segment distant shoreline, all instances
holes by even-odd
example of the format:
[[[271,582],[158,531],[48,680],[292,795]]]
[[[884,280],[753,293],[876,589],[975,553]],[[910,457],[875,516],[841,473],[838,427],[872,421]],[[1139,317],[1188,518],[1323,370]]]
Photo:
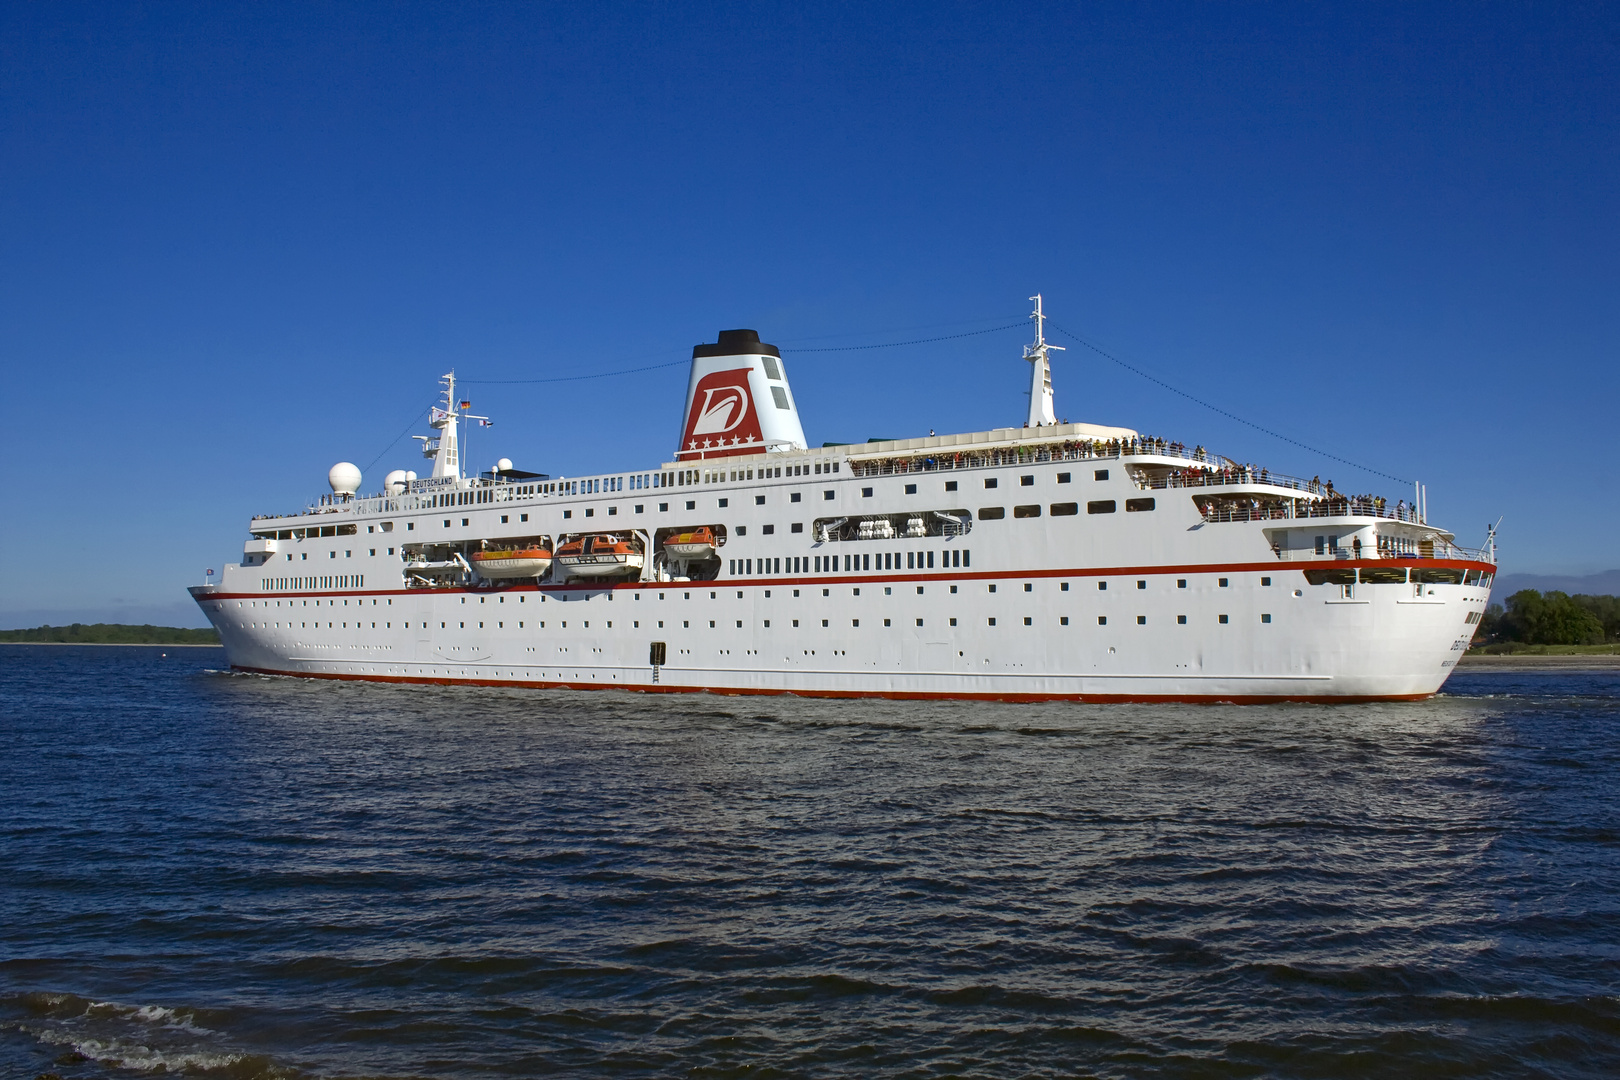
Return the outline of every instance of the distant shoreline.
[[[205,648],[223,648],[223,645],[217,642],[210,643],[164,642],[60,642],[10,641],[0,640],[0,645],[18,645],[54,647],[58,646],[77,647],[118,647]]]
[[[1524,654],[1464,655],[1457,664],[1458,670],[1511,672],[1518,671],[1536,671],[1620,670],[1620,655],[1610,653],[1606,654],[1570,654],[1564,655]]]

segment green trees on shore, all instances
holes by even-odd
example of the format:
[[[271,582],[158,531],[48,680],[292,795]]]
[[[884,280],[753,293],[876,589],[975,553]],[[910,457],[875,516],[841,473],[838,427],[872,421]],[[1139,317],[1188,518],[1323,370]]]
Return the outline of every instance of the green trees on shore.
[[[1491,604],[1475,637],[1478,642],[1517,642],[1536,645],[1595,645],[1620,639],[1620,597],[1610,596],[1571,595],[1558,591],[1521,590],[1506,599],[1505,605]]]
[[[49,625],[27,629],[0,630],[0,642],[7,643],[142,644],[167,645],[196,644],[216,645],[219,641],[217,633],[213,628],[199,629],[121,624],[75,624],[57,628]]]

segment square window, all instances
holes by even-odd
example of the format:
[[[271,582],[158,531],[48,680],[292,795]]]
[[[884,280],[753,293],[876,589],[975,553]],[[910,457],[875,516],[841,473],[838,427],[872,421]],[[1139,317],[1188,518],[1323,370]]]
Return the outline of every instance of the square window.
[[[1097,582],[1098,591],[1106,591],[1107,587],[1107,582],[1104,580]]]
[[[1137,625],[1146,625],[1146,616],[1140,614],[1137,618]]]
[[[1109,470],[1104,469],[1094,471],[1094,481],[1107,481],[1109,478]]]
[[[695,500],[686,501],[685,506],[686,510],[690,511],[695,509]]]
[[[571,519],[571,510],[563,510],[563,519]]]
[[[589,518],[594,516],[594,508],[585,508],[585,517]]]
[[[801,492],[790,493],[790,503],[797,503],[801,501]]]
[[[1187,616],[1183,615],[1177,615],[1177,623],[1183,625],[1187,623]]]
[[[1223,577],[1218,579],[1218,583],[1219,587],[1226,588],[1229,584],[1229,579]]]
[[[1261,622],[1268,625],[1271,621],[1271,614],[1261,614]]]
[[[915,621],[916,626],[920,627],[924,625],[924,620],[918,617]]]
[[[659,512],[668,512],[669,503],[665,502],[659,504]]]
[[[790,533],[803,533],[803,523],[792,523],[790,526]]]
[[[916,494],[917,485],[913,483],[914,484],[906,484],[904,488],[904,493],[909,495]]]
[[[520,514],[520,522],[527,522],[529,517],[527,513],[523,513],[525,514]],[[640,508],[638,506],[638,512],[640,512]]]
[[[946,481],[943,489],[948,492],[954,492],[958,490],[958,482],[954,480]]]
[[[996,625],[996,620],[993,616],[988,619],[988,625],[992,627]]]
[[[984,481],[984,487],[987,489],[993,489],[998,486],[998,482],[997,478],[986,478]]]
[[[774,524],[767,524],[762,526],[762,535],[774,535]]]
[[[461,521],[462,526],[465,527],[469,525],[469,519],[463,518]]]
[[[953,627],[957,625],[957,619],[953,617],[949,621],[949,625]]]
[[[992,583],[988,585],[988,592],[993,593],[997,591],[997,584]]]
[[[1071,474],[1067,472],[1061,472],[1057,474],[1056,482],[1062,484],[1066,484],[1071,482]]]
[[[1098,625],[1106,625],[1107,621],[1107,616],[1098,616]]]
[[[501,523],[504,524],[508,523],[509,520],[508,515],[501,515]]]
[[[822,624],[823,628],[828,627],[829,623],[828,619],[823,619]]]
[[[1227,624],[1229,620],[1228,615],[1224,614],[1220,614],[1218,617],[1218,622],[1221,624]]]
[[[882,624],[886,627],[891,627],[891,619],[885,618]]]
[[[1024,585],[1024,590],[1027,594],[1027,592],[1032,592],[1033,587],[1031,583],[1026,582]]]
[[[729,503],[728,498],[721,498],[716,501],[719,508],[727,508]]]
[[[1069,622],[1069,619],[1066,615],[1060,618],[1060,625],[1068,626]]]
[[[1187,588],[1187,579],[1177,579],[1177,586],[1179,589],[1183,589]]]
[[[1271,586],[1271,577],[1263,577],[1259,580],[1262,587],[1267,587]]]
[[[1024,475],[1020,477],[1020,486],[1033,486],[1034,482],[1034,478],[1033,475]]]
[[[835,497],[835,492],[832,490],[825,490],[823,496],[825,501],[832,501]]]
[[[873,488],[869,487],[862,487],[861,492],[863,498],[868,498],[873,496]]]
[[[765,495],[756,495],[755,500],[756,505],[765,505]]]
[[[1032,617],[1024,617],[1024,625],[1028,626],[1032,625]]]

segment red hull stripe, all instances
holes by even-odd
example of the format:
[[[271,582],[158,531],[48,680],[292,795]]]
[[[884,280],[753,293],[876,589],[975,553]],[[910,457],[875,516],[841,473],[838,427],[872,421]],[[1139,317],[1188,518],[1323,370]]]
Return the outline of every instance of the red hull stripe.
[[[523,592],[554,593],[617,590],[667,590],[742,586],[783,587],[842,584],[927,583],[947,584],[965,581],[1046,578],[1084,578],[1233,573],[1302,571],[1308,567],[1271,562],[1166,566],[1137,566],[1073,569],[992,571],[960,573],[905,573],[877,571],[839,571],[788,577],[751,576],[687,582],[611,582],[506,586],[496,590],[472,588],[304,591],[290,590],[210,594],[206,599],[259,599],[267,597],[345,597],[368,596],[484,595]],[[1425,568],[1469,569],[1495,574],[1496,566],[1473,560],[1339,560],[1310,565],[1310,569],[1388,568],[1392,564]]]
[[[1431,694],[1339,696],[1329,695],[1195,695],[981,693],[952,692],[783,690],[767,689],[670,686],[659,684],[630,684],[606,685],[599,683],[366,675],[342,673],[288,672],[237,665],[232,670],[264,675],[405,684],[611,691],[642,693],[710,693],[731,696],[786,696],[847,699],[872,698],[895,700],[970,700],[1030,703],[1059,701],[1081,703],[1137,703],[1248,704],[1291,703],[1340,704],[1426,700]]]

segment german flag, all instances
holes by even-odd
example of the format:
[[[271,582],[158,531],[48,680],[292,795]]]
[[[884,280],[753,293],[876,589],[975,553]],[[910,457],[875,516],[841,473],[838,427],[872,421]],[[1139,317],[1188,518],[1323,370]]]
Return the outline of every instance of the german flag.
[[[470,400],[464,400],[460,402],[460,408],[464,410],[469,410],[471,406]]]

